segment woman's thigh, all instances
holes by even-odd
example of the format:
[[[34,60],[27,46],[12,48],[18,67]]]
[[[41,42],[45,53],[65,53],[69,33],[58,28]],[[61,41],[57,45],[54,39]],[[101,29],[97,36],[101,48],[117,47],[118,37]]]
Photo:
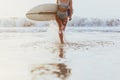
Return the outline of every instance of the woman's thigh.
[[[68,21],[68,17],[66,17],[62,22],[62,23],[65,27]]]
[[[58,24],[59,28],[59,30],[62,30],[63,24],[61,19],[57,16],[56,15],[56,20]]]

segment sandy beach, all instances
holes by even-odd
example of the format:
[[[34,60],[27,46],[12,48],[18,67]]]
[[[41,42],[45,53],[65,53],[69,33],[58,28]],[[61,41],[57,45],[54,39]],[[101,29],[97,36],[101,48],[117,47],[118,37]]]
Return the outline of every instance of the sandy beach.
[[[3,80],[55,80],[119,80],[120,78],[119,73],[120,75],[120,68],[119,70],[120,64],[120,46],[119,48],[120,42],[120,34],[118,29],[116,28],[112,29],[106,28],[104,32],[101,28],[72,28],[67,28],[67,30],[65,33],[65,43],[64,45],[60,45],[58,37],[55,31],[50,28],[46,31],[47,28],[39,29],[33,27],[31,28],[23,28],[25,27],[17,28],[12,27],[4,28],[2,27],[0,31],[0,79]]]

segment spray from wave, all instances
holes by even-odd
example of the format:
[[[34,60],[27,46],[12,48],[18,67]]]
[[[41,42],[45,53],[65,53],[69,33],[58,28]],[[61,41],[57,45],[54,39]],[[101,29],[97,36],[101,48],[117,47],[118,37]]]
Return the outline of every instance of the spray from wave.
[[[74,16],[71,21],[67,24],[68,26],[81,27],[79,26],[85,27],[92,26],[90,27],[95,27],[95,26],[99,27],[108,26],[112,27],[113,25],[113,27],[116,26],[120,26],[120,19],[115,18],[107,19],[93,18],[83,18],[76,16]],[[34,27],[48,26],[49,25],[49,21],[43,21],[45,22],[41,21],[36,21],[30,20],[26,18],[11,17],[9,18],[3,18],[5,19],[0,18],[0,27],[12,27],[10,26],[19,27],[29,27],[36,26]]]

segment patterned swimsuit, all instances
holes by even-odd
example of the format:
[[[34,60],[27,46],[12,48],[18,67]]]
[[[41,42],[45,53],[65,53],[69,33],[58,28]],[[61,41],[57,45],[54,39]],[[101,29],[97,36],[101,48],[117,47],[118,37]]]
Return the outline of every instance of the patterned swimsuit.
[[[64,20],[67,16],[68,18],[68,14],[67,11],[63,12],[58,10],[57,12],[57,16],[62,20]],[[64,8],[68,9],[69,7],[69,0],[68,1],[68,3],[66,4],[61,2],[61,0],[59,0],[58,5],[58,7]]]

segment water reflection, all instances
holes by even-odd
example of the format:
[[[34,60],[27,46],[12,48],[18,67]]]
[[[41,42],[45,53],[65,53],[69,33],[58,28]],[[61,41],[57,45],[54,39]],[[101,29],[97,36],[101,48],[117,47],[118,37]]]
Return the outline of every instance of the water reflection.
[[[31,71],[32,75],[32,80],[67,80],[70,75],[71,71],[72,70],[68,68],[67,65],[66,65],[63,63],[59,63],[57,64],[43,64],[39,66],[34,66]]]
[[[59,70],[61,71],[57,72],[53,72],[55,73],[59,76],[58,77],[62,79],[63,80],[64,80],[70,75],[71,69],[67,68],[68,67],[64,64],[59,64],[57,65]]]
[[[66,57],[63,55],[65,54],[64,45],[59,45],[61,46],[58,46],[59,53],[58,51],[59,55],[59,57],[62,58]]]
[[[56,46],[57,51],[56,49],[57,52],[54,52],[58,55],[57,59],[58,57],[58,62],[56,63],[51,63],[47,64],[46,62],[46,64],[36,65],[32,66],[31,72],[32,76],[32,80],[68,80],[69,77],[71,73],[71,70],[72,69],[68,68],[67,64],[63,62],[59,62],[59,59],[61,59],[61,60],[65,58],[65,54],[64,45],[60,45],[62,44]]]

